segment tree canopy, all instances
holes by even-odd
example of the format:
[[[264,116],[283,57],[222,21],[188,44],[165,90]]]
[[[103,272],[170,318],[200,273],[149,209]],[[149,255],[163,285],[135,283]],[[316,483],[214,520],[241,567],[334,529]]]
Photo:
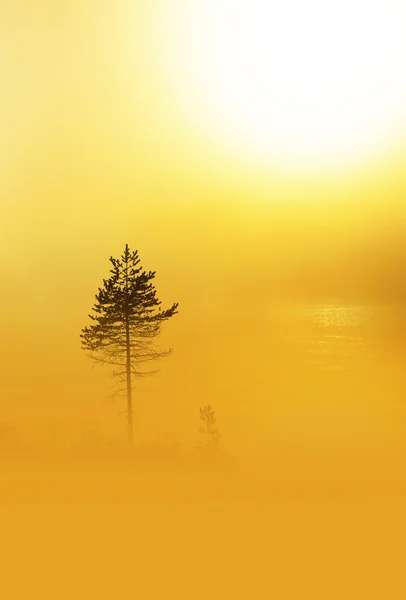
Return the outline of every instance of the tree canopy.
[[[152,281],[155,277],[155,271],[145,271],[141,266],[138,251],[131,251],[127,244],[120,258],[110,258],[111,267],[109,279],[103,279],[103,286],[96,295],[96,302],[89,317],[92,321],[91,325],[83,328],[81,333],[82,347],[95,362],[114,366],[112,374],[124,387],[117,388],[115,393],[126,393],[129,424],[129,436],[132,440],[132,378],[155,373],[156,371],[145,371],[143,367],[144,363],[168,356],[172,350],[160,350],[155,343],[155,338],[160,334],[162,324],[177,313],[178,304],[174,303],[169,309],[163,310]]]

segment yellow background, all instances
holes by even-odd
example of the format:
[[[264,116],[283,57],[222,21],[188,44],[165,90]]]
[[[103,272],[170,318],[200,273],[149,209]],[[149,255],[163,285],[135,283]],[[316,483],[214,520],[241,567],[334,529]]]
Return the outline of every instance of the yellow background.
[[[382,150],[382,159],[353,172],[307,177],[248,168],[191,129],[166,87],[165,45],[170,37],[159,18],[163,4],[157,0],[135,2],[15,0],[0,3],[1,92],[0,99],[0,332],[0,420],[17,426],[24,439],[40,445],[56,444],[98,424],[104,435],[125,436],[124,405],[104,404],[110,382],[107,373],[92,369],[80,347],[79,334],[109,267],[108,256],[118,256],[126,243],[139,251],[145,268],[157,271],[156,286],[165,306],[179,301],[179,314],[166,327],[161,342],[175,348],[157,377],[141,381],[135,392],[138,440],[195,444],[199,407],[210,402],[216,410],[224,445],[232,456],[272,456],[283,474],[296,473],[296,488],[286,488],[271,507],[256,511],[268,485],[250,481],[253,503],[213,518],[219,538],[213,550],[209,533],[213,520],[182,508],[192,487],[199,505],[218,496],[231,504],[249,492],[242,483],[223,491],[224,477],[190,483],[150,479],[144,484],[97,480],[92,488],[99,501],[110,488],[122,519],[112,508],[89,509],[87,477],[49,484],[38,476],[32,480],[2,479],[12,510],[6,568],[18,580],[20,570],[11,571],[21,553],[29,581],[43,581],[35,540],[43,537],[47,561],[56,546],[67,563],[80,547],[81,562],[72,566],[77,581],[96,579],[110,567],[111,594],[115,596],[122,566],[126,585],[131,579],[131,555],[120,561],[115,553],[118,546],[133,547],[123,532],[127,529],[134,541],[139,531],[147,550],[133,556],[145,568],[141,598],[199,597],[197,582],[202,575],[186,549],[192,547],[201,565],[212,557],[213,597],[239,598],[238,576],[247,570],[240,597],[269,598],[267,585],[277,593],[276,598],[389,598],[402,598],[401,551],[404,446],[404,303],[406,295],[404,142]],[[295,362],[284,350],[298,334],[288,312],[292,303],[324,302],[326,297],[335,302],[386,306],[380,317],[388,332],[384,347],[371,360],[360,357],[357,373],[339,377],[321,376],[300,360],[307,350],[297,341]],[[145,503],[173,494],[178,506],[157,519],[152,512],[129,525],[137,508],[122,508],[148,488]],[[345,486],[334,490],[325,503],[314,484],[316,470],[326,492],[335,470],[324,456],[334,456],[338,477],[347,477]],[[62,598],[64,571],[56,560],[50,563],[49,596]],[[155,579],[154,556],[170,587],[148,587],[147,578]],[[185,588],[179,587],[174,571],[178,555],[185,563]],[[18,490],[27,490],[32,508],[19,510]],[[71,588],[72,597],[97,597],[93,588]],[[309,479],[299,485],[302,456],[317,461],[304,467]],[[303,513],[288,502],[309,498]],[[60,484],[66,493],[63,501],[52,496]],[[352,483],[363,475],[353,496]],[[257,458],[259,473],[269,473]],[[45,597],[48,587],[34,588]],[[75,505],[77,513],[59,503]],[[101,548],[115,556],[109,561]]]

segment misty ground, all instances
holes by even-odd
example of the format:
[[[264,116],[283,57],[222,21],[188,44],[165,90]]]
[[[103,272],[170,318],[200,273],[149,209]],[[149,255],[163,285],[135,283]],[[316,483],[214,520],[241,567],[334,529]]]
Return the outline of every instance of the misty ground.
[[[358,325],[356,310],[322,305],[314,318],[298,325],[289,315],[263,344],[219,344],[217,361],[225,377],[217,388],[209,380],[206,397],[213,395],[219,409],[222,453],[215,457],[199,454],[190,442],[170,443],[159,440],[158,424],[163,439],[176,439],[174,426],[181,418],[193,437],[199,397],[190,402],[189,389],[206,380],[181,362],[183,396],[166,389],[161,402],[140,402],[142,426],[133,449],[122,443],[124,430],[116,434],[96,425],[73,434],[69,427],[38,427],[36,423],[4,425],[0,447],[0,598],[93,599],[138,598],[142,600],[242,600],[403,600],[406,596],[404,565],[406,530],[406,489],[405,398],[403,318],[370,319]],[[268,350],[244,373],[241,367],[254,348]],[[202,354],[200,363],[205,370],[213,367]],[[195,393],[204,393],[203,382]]]
[[[404,542],[406,530],[405,495],[406,462],[402,453],[392,448],[390,455],[382,448],[371,453],[341,448],[337,453],[330,449],[310,455],[280,447],[257,456],[204,458],[182,452],[168,457],[143,455],[137,447],[130,451],[123,447],[107,454],[99,447],[62,454],[2,457],[0,470],[1,576],[0,587],[3,598],[115,598],[122,597],[148,599],[252,598],[303,599],[401,599],[406,591],[404,572]]]

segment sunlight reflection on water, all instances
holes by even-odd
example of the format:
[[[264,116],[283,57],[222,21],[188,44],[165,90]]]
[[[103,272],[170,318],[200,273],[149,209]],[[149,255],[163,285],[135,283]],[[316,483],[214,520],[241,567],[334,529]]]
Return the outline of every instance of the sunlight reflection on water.
[[[295,332],[294,336],[296,343],[304,353],[304,358],[313,361],[314,365],[320,368],[349,369],[359,359],[378,355],[382,349],[384,340],[387,337],[383,323],[378,310],[368,306],[352,306],[315,305],[300,308],[293,319]]]
[[[385,436],[389,439],[395,439],[394,431],[402,430],[406,419],[404,398],[406,393],[406,379],[403,374],[406,361],[406,321],[404,307],[376,306],[325,305],[284,306],[273,316],[278,328],[278,337],[274,340],[272,369],[269,380],[272,402],[272,423],[277,435],[284,435],[290,440],[305,436],[313,442],[316,438],[330,441],[338,437],[342,440],[355,440]]]
[[[361,306],[356,307],[352,306],[343,306],[323,305],[321,306],[313,306],[307,307],[304,311],[304,315],[308,317],[313,322],[323,327],[332,327],[336,328],[345,327],[350,327],[355,328],[367,324],[371,319],[373,315],[373,308]]]

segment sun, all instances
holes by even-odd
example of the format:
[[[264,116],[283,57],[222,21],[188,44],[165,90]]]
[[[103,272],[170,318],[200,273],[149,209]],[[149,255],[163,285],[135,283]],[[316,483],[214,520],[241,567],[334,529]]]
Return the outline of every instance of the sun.
[[[395,0],[343,0],[336,2],[320,0],[179,0],[170,3],[171,15],[166,22],[170,32],[166,56],[167,73],[178,105],[191,126],[229,151],[254,161],[291,168],[335,167],[362,161],[375,155],[406,133],[406,36],[403,29],[406,19],[406,3]]]

